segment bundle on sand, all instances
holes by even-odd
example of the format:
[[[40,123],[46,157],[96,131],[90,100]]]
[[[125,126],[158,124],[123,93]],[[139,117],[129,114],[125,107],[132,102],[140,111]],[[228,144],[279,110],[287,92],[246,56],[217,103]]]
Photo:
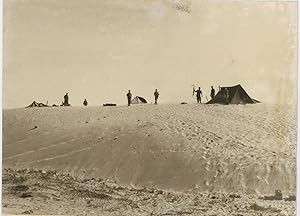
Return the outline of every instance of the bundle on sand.
[[[39,107],[50,107],[48,105],[41,103],[39,103],[35,101],[33,101],[30,105],[25,108]]]
[[[104,104],[102,105],[104,106],[116,106],[116,104],[108,103]]]

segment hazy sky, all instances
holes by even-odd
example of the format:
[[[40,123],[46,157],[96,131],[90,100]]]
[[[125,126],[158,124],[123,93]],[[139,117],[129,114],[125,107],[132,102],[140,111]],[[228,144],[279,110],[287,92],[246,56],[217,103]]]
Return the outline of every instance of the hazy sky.
[[[64,93],[69,92],[71,105],[81,105],[85,97],[91,105],[99,105],[108,102],[126,105],[126,94],[129,88],[134,95],[144,96],[150,103],[154,100],[153,92],[156,87],[160,93],[160,102],[169,102],[196,101],[192,96],[192,84],[202,87],[205,96],[209,96],[210,86],[242,84],[251,97],[269,103],[296,103],[296,21],[297,3],[292,1],[282,3],[249,1],[159,0],[4,0],[4,60],[3,83],[3,108],[23,107],[34,101],[61,104]]]

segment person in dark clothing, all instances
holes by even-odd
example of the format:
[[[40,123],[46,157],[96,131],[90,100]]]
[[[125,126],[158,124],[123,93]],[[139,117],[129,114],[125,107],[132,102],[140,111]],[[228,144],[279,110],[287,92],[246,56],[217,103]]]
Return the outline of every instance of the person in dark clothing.
[[[129,107],[131,103],[131,101],[132,95],[130,91],[130,89],[128,93],[127,92],[128,105]]]
[[[193,88],[193,92],[196,92],[197,103],[201,103],[201,98],[203,95],[202,96],[202,92],[200,88],[200,86],[198,90],[194,90]]]
[[[211,95],[210,93],[211,99],[214,99],[215,95],[215,88],[214,90],[213,86],[211,86]]]
[[[63,105],[65,106],[69,106],[69,97],[67,92],[65,96],[64,95],[64,100]]]
[[[157,102],[159,95],[159,93],[156,88],[154,93],[155,99],[155,104],[157,104]]]
[[[87,100],[85,99],[83,103],[84,106],[87,106],[88,104]]]

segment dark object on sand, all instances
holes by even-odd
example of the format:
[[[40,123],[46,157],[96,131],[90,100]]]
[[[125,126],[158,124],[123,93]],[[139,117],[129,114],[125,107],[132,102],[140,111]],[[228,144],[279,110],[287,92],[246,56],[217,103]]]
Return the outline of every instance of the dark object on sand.
[[[35,213],[32,211],[34,210],[27,210],[21,213],[22,214],[26,214],[27,215]]]
[[[281,190],[276,189],[275,191],[275,195],[260,197],[260,199],[267,200],[281,200],[283,199],[283,195]]]
[[[220,89],[218,93],[214,96],[215,97],[206,103],[208,104],[216,104],[214,103],[221,104],[249,104],[260,103],[260,101],[253,99],[250,97],[240,84],[235,86],[229,87],[220,87]]]
[[[39,107],[50,107],[48,105],[41,103],[39,103],[35,101],[33,101],[30,105],[25,108]]]
[[[131,100],[131,104],[144,104],[148,102],[143,98],[143,97],[137,96]]]
[[[181,104],[188,104],[185,102],[181,102]]]
[[[249,209],[256,211],[264,212],[268,212],[277,213],[281,212],[281,210],[270,206],[267,207],[261,206],[256,203],[252,204],[249,207]],[[258,214],[261,215],[262,215],[262,213]]]
[[[33,197],[32,193],[28,192],[24,192],[26,193],[23,193],[18,197],[22,198],[26,198]],[[32,211],[32,213],[33,213],[33,212]],[[25,212],[25,214],[26,214],[26,213]]]
[[[104,106],[116,106],[116,104],[108,103],[104,104],[102,105]]]
[[[34,130],[38,128],[38,126],[34,126],[34,127],[29,130],[29,131]]]
[[[230,194],[229,197],[234,199],[237,198],[241,198],[241,196],[237,194]]]
[[[58,105],[54,104],[53,103],[52,107],[60,107]]]
[[[296,201],[296,196],[295,195],[291,195],[286,198],[283,199],[286,201]]]

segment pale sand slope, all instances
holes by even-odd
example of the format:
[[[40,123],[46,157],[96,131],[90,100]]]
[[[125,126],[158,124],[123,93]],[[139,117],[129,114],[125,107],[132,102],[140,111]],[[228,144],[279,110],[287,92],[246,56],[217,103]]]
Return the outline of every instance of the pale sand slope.
[[[281,189],[285,195],[295,193],[296,175],[296,111],[287,107],[278,107],[261,104],[243,106],[239,105],[224,106],[220,105],[205,105],[191,104],[185,105],[139,105],[128,107],[69,107],[4,110],[3,119],[3,164],[4,168],[35,168],[45,170],[55,170],[67,173],[80,177],[96,177],[115,180],[117,183],[139,187],[154,187],[164,189],[186,190],[235,192],[247,194],[273,194],[275,189]]]

